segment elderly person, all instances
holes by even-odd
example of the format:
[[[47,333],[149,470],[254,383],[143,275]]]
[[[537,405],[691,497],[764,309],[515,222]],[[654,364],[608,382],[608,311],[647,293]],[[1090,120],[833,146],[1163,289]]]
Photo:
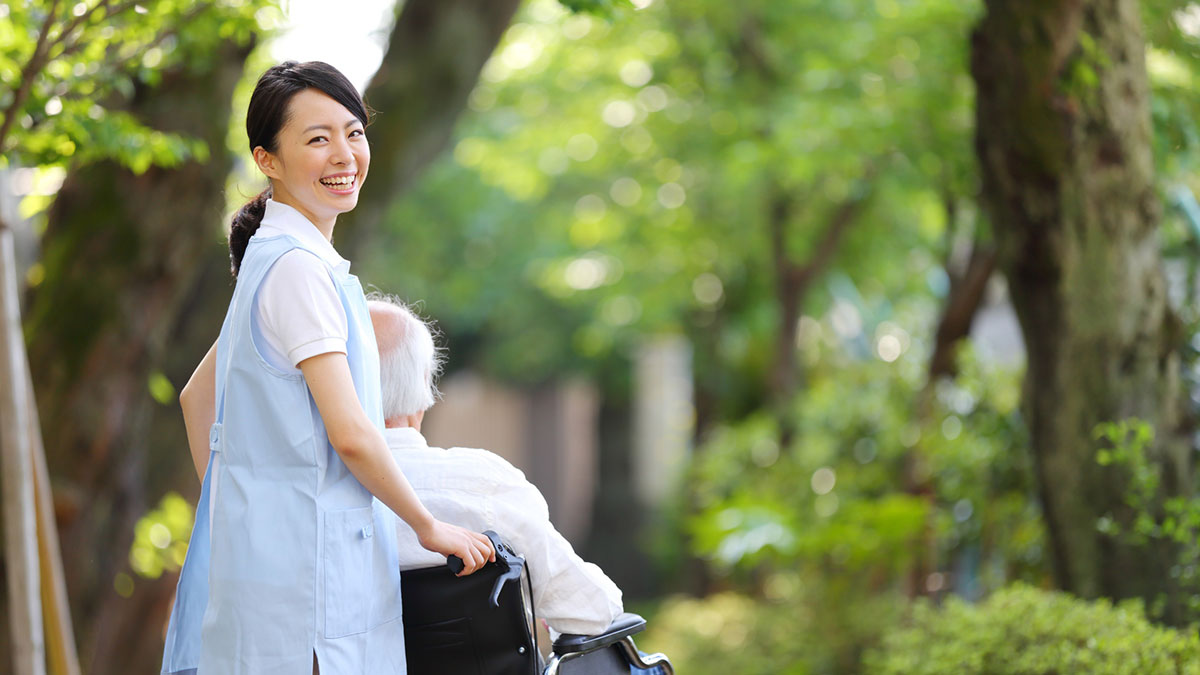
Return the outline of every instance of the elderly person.
[[[530,571],[534,609],[552,629],[560,633],[591,634],[602,633],[622,611],[621,591],[596,565],[583,561],[550,522],[545,499],[520,471],[496,454],[480,449],[430,447],[420,432],[423,415],[435,402],[434,376],[440,369],[440,359],[428,326],[395,298],[372,294],[367,301],[380,355],[385,436],[388,445],[419,498],[435,518],[477,531],[490,529],[499,532],[512,547],[526,558]],[[400,566],[402,570],[445,564],[445,557],[422,548],[409,527],[399,526]]]

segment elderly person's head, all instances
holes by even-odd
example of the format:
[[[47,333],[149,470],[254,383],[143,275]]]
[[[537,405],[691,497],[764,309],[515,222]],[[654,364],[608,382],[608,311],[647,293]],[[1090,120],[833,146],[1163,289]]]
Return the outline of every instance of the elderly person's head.
[[[367,299],[380,356],[381,386],[385,422],[388,427],[410,426],[419,429],[425,411],[433,405],[439,394],[434,384],[434,378],[440,373],[441,355],[435,345],[429,325],[417,316],[395,296],[373,293]]]

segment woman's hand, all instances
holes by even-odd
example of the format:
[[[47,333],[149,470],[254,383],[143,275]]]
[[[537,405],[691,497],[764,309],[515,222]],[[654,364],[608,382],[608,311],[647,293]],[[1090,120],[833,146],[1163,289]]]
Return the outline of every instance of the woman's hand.
[[[467,576],[478,570],[486,563],[495,561],[495,554],[491,542],[485,535],[434,519],[428,530],[418,534],[419,543],[426,549],[446,556],[455,555],[464,561],[464,569],[457,576]]]
[[[487,536],[436,520],[421,503],[389,451],[383,435],[369,420],[358,399],[345,353],[331,352],[305,359],[299,365],[322,418],[331,444],[353,475],[375,496],[412,527],[423,547],[447,556],[456,555],[464,561],[464,569],[460,576],[468,575],[496,557]]]

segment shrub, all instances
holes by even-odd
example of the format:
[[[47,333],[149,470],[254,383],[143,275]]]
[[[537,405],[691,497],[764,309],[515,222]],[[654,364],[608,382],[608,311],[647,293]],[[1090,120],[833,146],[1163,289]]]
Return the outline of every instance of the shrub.
[[[897,623],[906,601],[901,594],[880,589],[867,593],[849,587],[864,585],[864,579],[822,574],[816,569],[806,567],[804,573],[777,573],[766,579],[761,597],[726,590],[703,598],[674,597],[666,600],[650,618],[648,631],[637,639],[641,649],[666,652],[679,672],[694,675],[829,675],[859,672],[865,646],[877,644],[881,632]]]
[[[1055,675],[1069,673],[1117,675],[1200,674],[1200,639],[1194,630],[1180,631],[1150,624],[1140,601],[1128,601],[1115,605],[1105,600],[1087,602],[1064,593],[1043,591],[1021,584],[999,591],[981,604],[971,605],[952,597],[940,609],[923,602],[916,605],[908,625],[886,633],[881,647],[867,655],[865,672],[874,674],[921,675],[947,674],[962,675]]]

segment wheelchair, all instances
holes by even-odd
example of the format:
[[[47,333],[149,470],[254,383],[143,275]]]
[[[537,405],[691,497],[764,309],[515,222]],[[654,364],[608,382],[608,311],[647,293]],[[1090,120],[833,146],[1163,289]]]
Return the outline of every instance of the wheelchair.
[[[457,577],[463,562],[452,555],[447,565],[401,572],[406,654],[409,675],[629,675],[636,668],[662,675],[674,675],[669,659],[663,654],[642,655],[631,637],[645,629],[646,621],[636,614],[622,613],[603,634],[589,636],[564,634],[554,641],[549,658],[544,663],[536,643],[536,620],[524,558],[517,554],[493,531],[486,532],[497,552],[496,560],[466,577]]]

